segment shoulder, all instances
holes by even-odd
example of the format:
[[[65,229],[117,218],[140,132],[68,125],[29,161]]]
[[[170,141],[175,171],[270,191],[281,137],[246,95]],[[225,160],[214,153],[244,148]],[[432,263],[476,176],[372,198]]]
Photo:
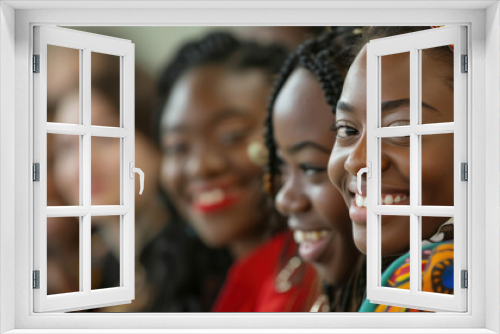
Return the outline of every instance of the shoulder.
[[[454,261],[454,247],[453,240],[434,243],[427,243],[422,246],[422,260],[421,264],[422,276],[422,291],[431,292],[447,294],[453,294],[454,288],[453,283]],[[383,273],[381,281],[383,286],[404,289],[409,289],[410,285],[410,256],[408,252],[394,261]],[[411,312],[415,310],[384,305],[371,304],[368,300],[365,300],[360,310],[362,312]]]

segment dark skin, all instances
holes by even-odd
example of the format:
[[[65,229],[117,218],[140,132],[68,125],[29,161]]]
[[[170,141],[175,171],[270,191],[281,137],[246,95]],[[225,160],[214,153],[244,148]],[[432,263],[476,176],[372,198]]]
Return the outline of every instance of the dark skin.
[[[341,195],[328,179],[327,168],[330,151],[334,144],[335,138],[324,124],[331,124],[334,119],[331,113],[331,108],[327,103],[320,85],[313,75],[306,69],[298,68],[292,74],[279,94],[275,106],[273,118],[275,140],[278,148],[277,153],[281,160],[282,186],[276,196],[276,207],[280,212],[288,217],[288,226],[295,231],[327,231],[328,244],[319,255],[312,259],[312,263],[323,280],[334,285],[345,283],[349,278],[355,266],[359,253],[354,245],[348,212]]]
[[[337,109],[336,132],[337,140],[330,157],[328,171],[331,182],[342,192],[345,201],[350,208],[354,240],[359,250],[366,254],[366,209],[359,208],[356,202],[356,173],[366,166],[366,51],[365,47],[356,58],[348,73]],[[453,135],[422,136],[422,205],[432,205],[453,206]],[[453,122],[453,89],[449,79],[453,69],[448,64],[444,63],[431,53],[424,53],[423,59],[422,88],[422,118],[426,123]],[[382,126],[403,126],[409,124],[409,58],[406,54],[390,55],[382,63]],[[381,154],[382,198],[388,195],[397,196],[405,194],[409,197],[409,183],[410,177],[409,158],[410,150],[408,137],[383,139]],[[382,256],[399,255],[409,250],[409,218],[397,216],[382,216]],[[422,239],[429,239],[448,218],[438,217],[424,217],[422,225]],[[366,183],[363,176],[362,190],[366,197]],[[402,201],[394,204],[407,204]]]
[[[271,86],[266,75],[258,70],[251,70],[235,72],[220,65],[208,65],[193,69],[180,78],[172,90],[168,104],[164,108],[162,123],[162,144],[163,152],[162,185],[173,200],[175,205],[192,225],[204,242],[213,247],[228,247],[235,258],[240,258],[262,243],[268,237],[267,230],[270,212],[266,206],[262,185],[263,170],[249,159],[247,149],[249,143],[262,137],[267,99]]]

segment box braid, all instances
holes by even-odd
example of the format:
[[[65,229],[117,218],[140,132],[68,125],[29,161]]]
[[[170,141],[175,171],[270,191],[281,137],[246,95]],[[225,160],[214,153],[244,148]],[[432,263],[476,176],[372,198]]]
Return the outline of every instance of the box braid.
[[[168,101],[172,89],[181,76],[191,69],[205,65],[212,64],[219,64],[236,71],[251,69],[257,69],[262,71],[269,76],[270,85],[273,77],[279,70],[288,52],[283,46],[276,44],[272,44],[262,45],[255,42],[238,40],[232,34],[225,32],[213,32],[198,40],[191,41],[182,46],[161,74],[157,87],[160,102],[153,120],[155,125],[156,136],[159,142],[161,118],[164,110],[163,110]]]
[[[275,184],[276,179],[279,174],[278,165],[278,160],[276,152],[277,148],[274,138],[273,125],[272,121],[274,106],[278,95],[291,74],[298,67],[302,67],[312,72],[320,84],[325,96],[326,101],[332,109],[332,113],[335,113],[337,101],[340,97],[345,75],[352,59],[352,47],[359,36],[360,29],[355,27],[340,27],[336,29],[330,26],[330,31],[314,39],[310,39],[299,46],[296,51],[290,54],[281,68],[279,75],[274,84],[273,91],[270,97],[268,105],[268,112],[266,120],[265,143],[269,152],[267,171],[264,177],[266,191],[273,196],[277,190]]]

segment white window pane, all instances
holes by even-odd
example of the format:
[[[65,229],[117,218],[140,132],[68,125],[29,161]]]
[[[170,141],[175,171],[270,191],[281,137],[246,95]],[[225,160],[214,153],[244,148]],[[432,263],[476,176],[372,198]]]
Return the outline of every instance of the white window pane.
[[[454,87],[453,58],[454,56],[453,45],[430,48],[421,50],[421,90],[422,104],[420,118],[420,124],[425,124],[449,122],[454,122]]]
[[[81,124],[79,92],[79,86],[80,50],[71,48],[51,45],[47,45],[47,121],[74,124]]]
[[[410,136],[402,136],[400,137],[390,137],[380,139],[381,147],[380,151],[381,155],[380,168],[381,184],[379,198],[379,205],[410,205]]]
[[[389,55],[380,57],[381,67],[381,78],[380,123],[381,127],[389,127],[409,125],[410,117],[410,52],[405,52],[397,54]]]
[[[430,206],[454,206],[454,134],[450,133],[448,134],[443,134],[427,135],[421,136],[421,205]]]
[[[75,135],[53,134],[47,134],[47,206],[77,206],[81,205],[81,191],[80,182],[81,178],[80,173],[80,145],[81,141],[80,136]]]
[[[120,95],[120,57],[96,52],[91,52],[91,59],[92,68],[91,75],[91,100],[91,124],[99,126],[120,127],[121,100]]]
[[[91,141],[91,205],[121,205],[121,168],[120,164],[121,158],[121,138],[101,137],[92,136]]]
[[[92,232],[91,241],[91,268],[92,272],[91,279],[91,284],[92,290],[116,287],[120,287],[120,236],[121,232],[120,225],[121,216],[92,216],[91,221],[91,228]]]
[[[55,218],[47,218],[47,294],[49,295],[81,291],[80,286],[80,217],[57,217]]]
[[[420,217],[421,222],[422,244],[422,284],[421,291],[448,294],[454,294],[454,259],[453,220],[448,217]]]
[[[385,215],[380,217],[381,238],[380,251],[382,264],[381,269],[381,286],[385,287],[403,289],[410,289],[410,284],[409,280],[410,276],[410,271],[409,255],[405,260],[399,257],[406,254],[409,250],[410,238],[410,221],[409,216],[401,216]]]

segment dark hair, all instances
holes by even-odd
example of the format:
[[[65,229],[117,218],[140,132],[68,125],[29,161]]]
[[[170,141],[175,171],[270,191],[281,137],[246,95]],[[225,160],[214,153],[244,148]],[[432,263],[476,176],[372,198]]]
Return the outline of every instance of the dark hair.
[[[278,174],[278,161],[276,153],[276,144],[274,139],[273,120],[272,122],[274,106],[278,95],[282,88],[293,71],[298,67],[302,67],[312,72],[320,84],[325,96],[327,102],[332,109],[332,112],[335,113],[337,101],[340,97],[345,75],[352,60],[352,47],[359,36],[358,32],[360,28],[352,27],[339,27],[339,29],[331,28],[332,31],[326,33],[314,39],[309,40],[300,45],[294,53],[290,54],[281,68],[279,75],[274,84],[274,88],[269,101],[266,121],[265,142],[269,152],[269,156],[267,168],[266,183],[267,191],[271,194],[276,193],[275,184],[275,179]]]
[[[428,26],[389,26],[391,27],[383,26],[372,26],[368,27],[364,27],[362,31],[362,36],[353,48],[353,56],[356,56],[367,43],[371,40],[381,38],[394,36],[409,33],[427,30],[434,27]],[[445,64],[453,64],[453,58],[454,50],[449,46],[442,46],[434,48],[427,49],[435,60],[440,61]]]
[[[278,71],[287,54],[287,50],[283,46],[276,44],[263,45],[250,41],[240,41],[228,32],[213,32],[198,40],[192,41],[182,46],[162,73],[158,82],[157,87],[160,102],[155,114],[154,121],[157,139],[159,142],[160,138],[161,117],[163,113],[163,109],[167,103],[172,89],[181,76],[191,69],[205,65],[212,64],[218,64],[234,71],[252,69],[257,69],[262,71],[268,75],[271,84],[273,77]]]
[[[298,47],[296,51],[289,55],[282,67],[279,76],[275,81],[274,88],[269,101],[266,122],[265,140],[269,155],[266,178],[268,192],[274,195],[276,191],[275,186],[275,178],[279,174],[276,150],[277,148],[274,138],[273,125],[273,112],[275,103],[281,90],[290,76],[296,68],[301,67],[310,71],[317,79],[324,93],[325,98],[333,113],[335,113],[337,101],[340,97],[345,75],[353,58],[352,47],[360,36],[360,29],[356,27],[330,27],[330,31],[314,39],[308,40]],[[342,311],[350,309],[359,305],[352,305],[351,291],[353,290],[351,286],[340,291],[340,296],[338,290],[327,285],[330,288],[324,289],[324,293],[328,294],[334,308]],[[353,303],[358,304],[360,298],[355,298]],[[353,278],[350,282],[356,277],[353,273]]]

